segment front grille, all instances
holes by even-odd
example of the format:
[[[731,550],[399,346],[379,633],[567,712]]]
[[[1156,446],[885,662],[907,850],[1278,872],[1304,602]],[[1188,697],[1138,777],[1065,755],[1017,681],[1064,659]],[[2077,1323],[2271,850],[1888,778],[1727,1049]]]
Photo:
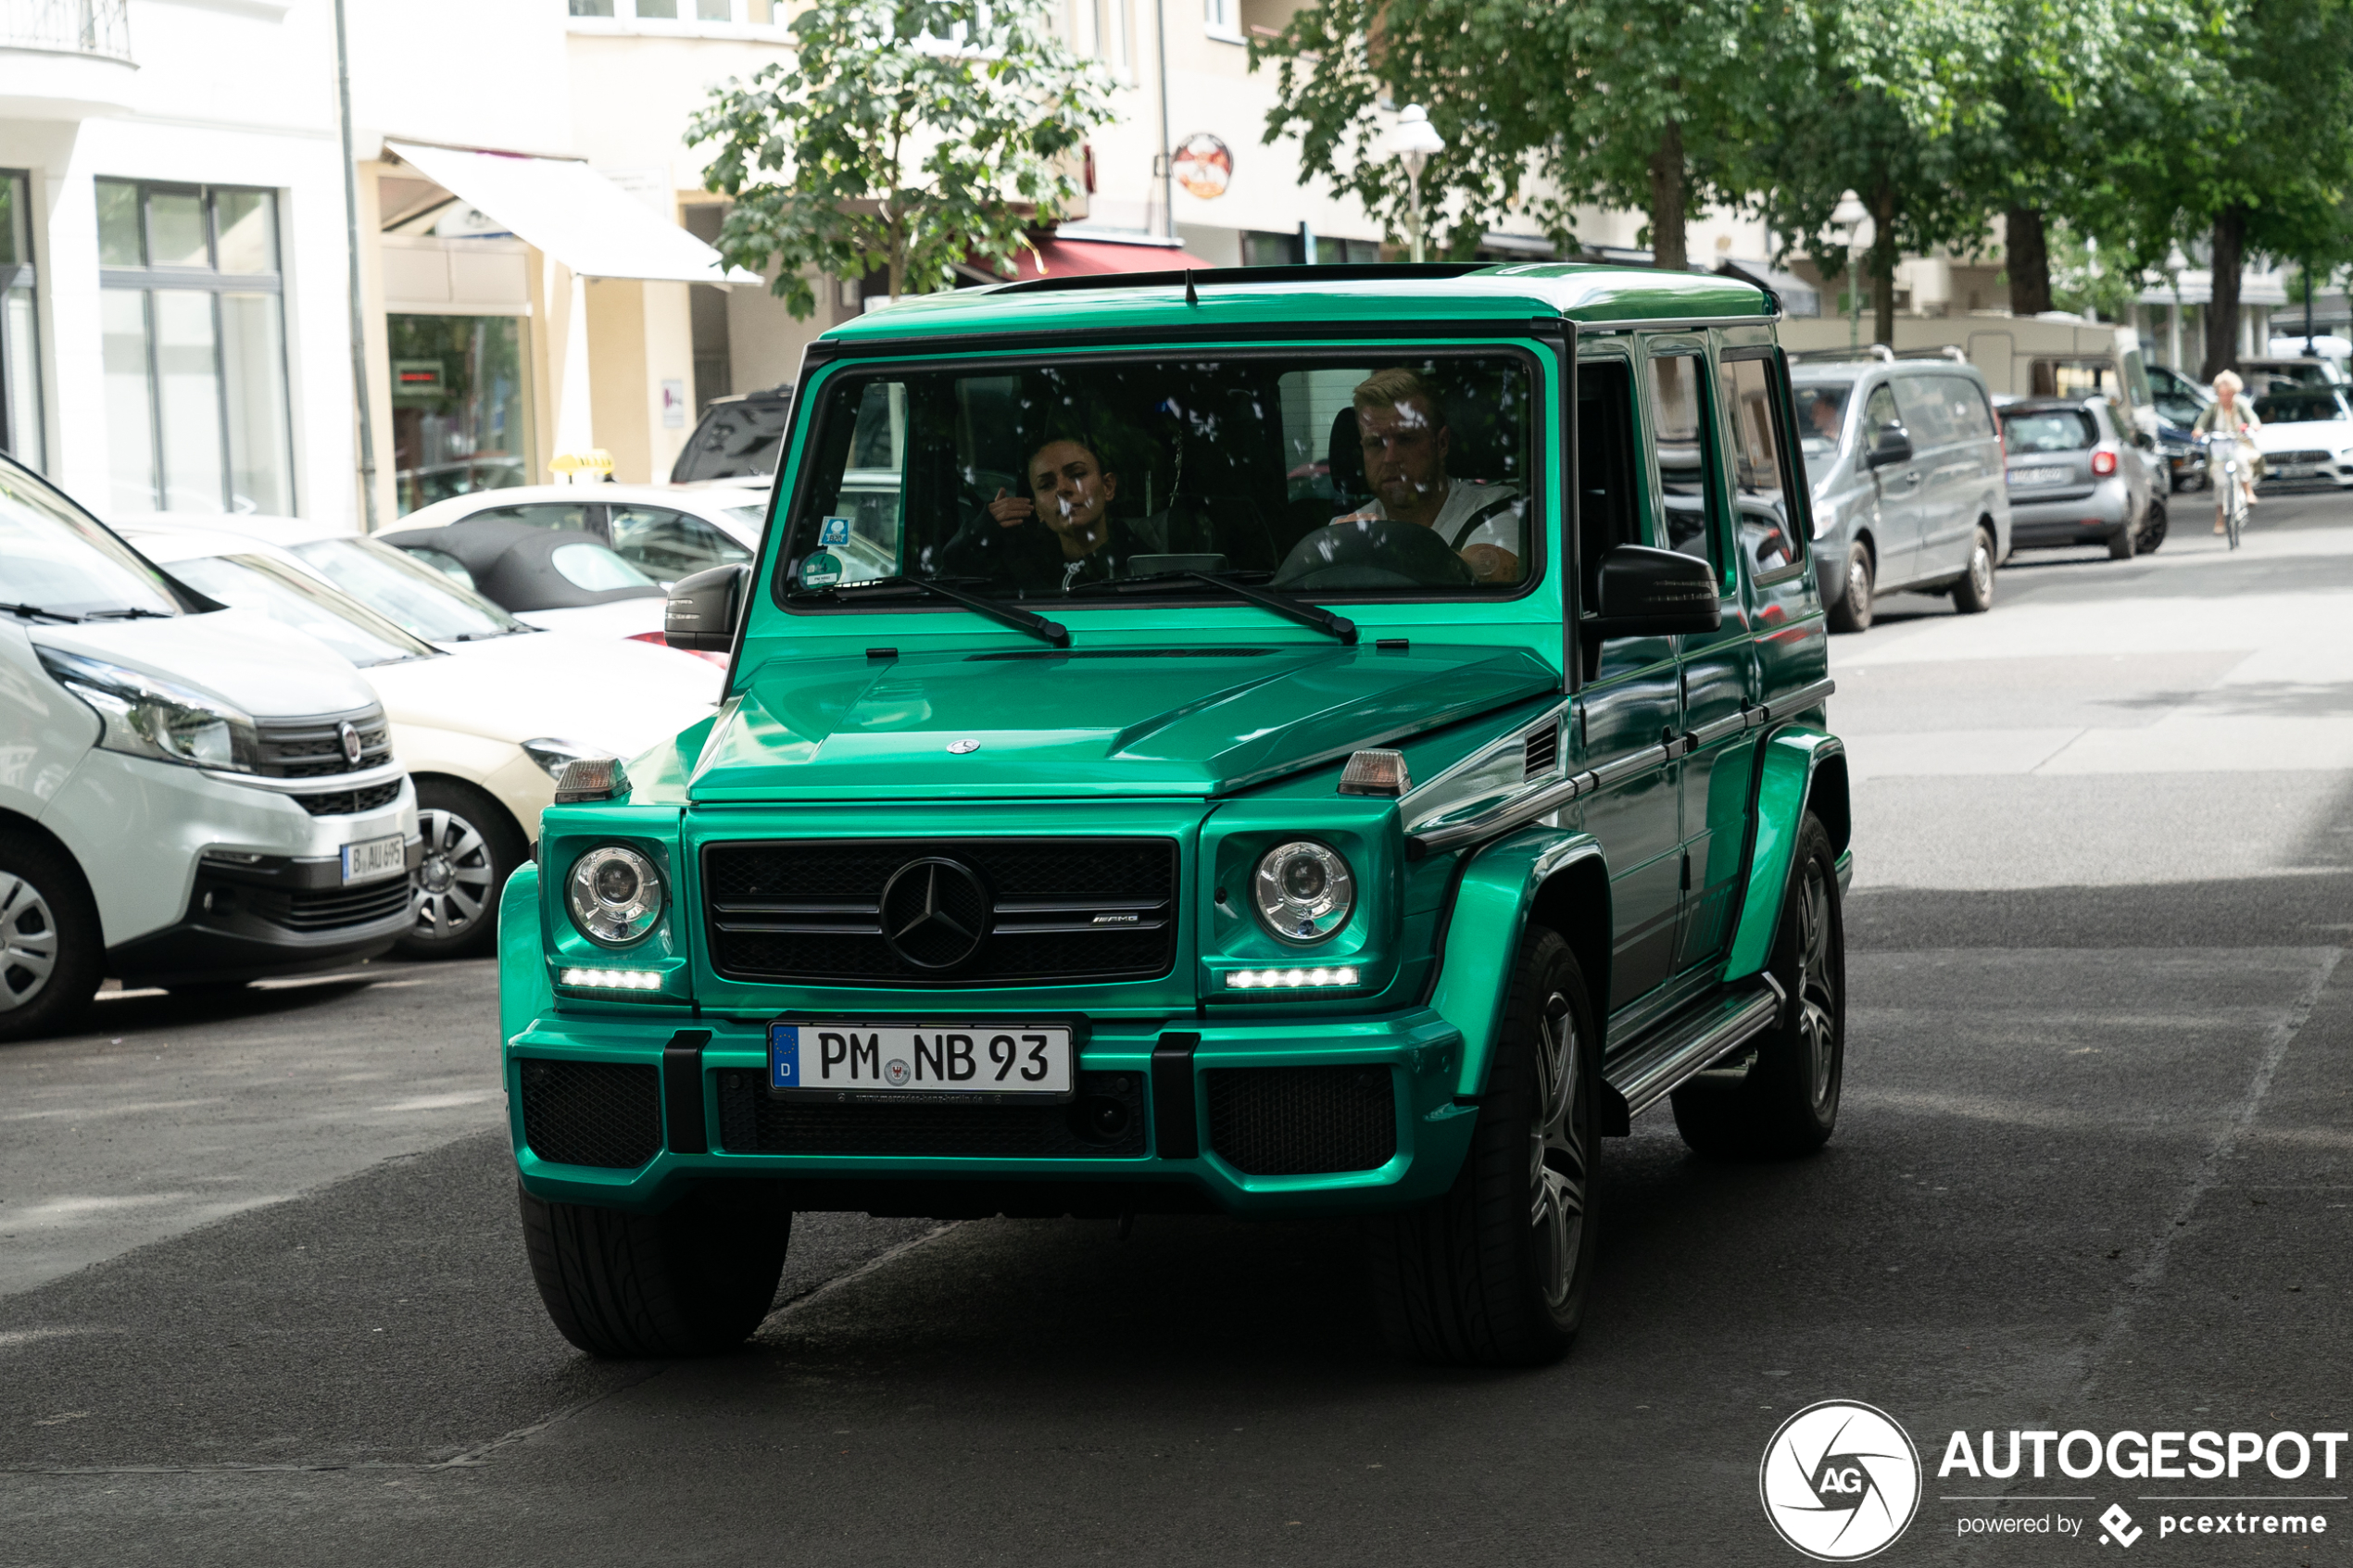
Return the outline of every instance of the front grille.
[[[560,1163],[623,1169],[642,1165],[661,1148],[659,1070],[653,1066],[525,1059],[520,1068],[525,1141],[541,1159]]]
[[[1151,978],[1169,972],[1175,955],[1178,853],[1174,840],[1058,838],[950,841],[871,840],[712,844],[703,849],[704,885],[713,966],[728,978],[765,982],[963,985]],[[916,930],[901,922],[897,947],[884,938],[883,893],[900,870],[926,859],[970,870],[983,890],[978,897],[953,872],[941,879],[938,906],[953,923]],[[977,946],[954,935],[961,927],[977,935]]]
[[[359,789],[296,795],[291,797],[313,816],[351,815],[378,809],[398,799],[402,781],[395,780]]]
[[[1396,1153],[1395,1113],[1390,1070],[1378,1064],[1352,1066],[1209,1070],[1206,1073],[1210,1147],[1230,1165],[1251,1175],[1289,1175],[1370,1170],[1387,1163]]]
[[[347,713],[296,720],[267,720],[258,722],[258,753],[256,771],[265,776],[285,778],[321,777],[375,768],[392,759],[392,749],[387,719],[380,707],[373,706]],[[347,721],[358,734],[361,750],[357,763],[348,759],[342,742],[342,725]]]
[[[2325,450],[2297,450],[2270,454],[2265,460],[2270,465],[2298,464],[2327,464],[2334,461],[2334,454]]]
[[[1079,1073],[1074,1101],[1011,1105],[903,1103],[876,1099],[842,1101],[772,1096],[762,1072],[726,1069],[718,1073],[721,1144],[732,1152],[887,1156],[1072,1159],[1141,1158],[1146,1151],[1146,1126],[1139,1073]]]
[[[238,889],[237,896],[255,916],[296,932],[327,931],[370,924],[407,911],[412,898],[411,880],[404,875],[359,887],[309,890]]]

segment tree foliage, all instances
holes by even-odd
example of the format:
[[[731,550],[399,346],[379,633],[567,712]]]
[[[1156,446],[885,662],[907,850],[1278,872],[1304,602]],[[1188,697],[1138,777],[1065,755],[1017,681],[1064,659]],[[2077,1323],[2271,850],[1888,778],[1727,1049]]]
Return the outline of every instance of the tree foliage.
[[[849,280],[885,272],[891,298],[953,285],[957,265],[975,260],[1003,270],[1029,245],[1029,228],[1052,221],[1078,193],[1065,165],[1085,136],[1109,117],[1109,80],[1101,69],[1078,58],[1048,31],[1040,0],[819,0],[793,19],[794,56],[715,88],[686,132],[689,145],[715,144],[706,187],[734,199],[716,247],[730,265],[779,270],[773,287],[798,318],[815,307],[810,274]]]

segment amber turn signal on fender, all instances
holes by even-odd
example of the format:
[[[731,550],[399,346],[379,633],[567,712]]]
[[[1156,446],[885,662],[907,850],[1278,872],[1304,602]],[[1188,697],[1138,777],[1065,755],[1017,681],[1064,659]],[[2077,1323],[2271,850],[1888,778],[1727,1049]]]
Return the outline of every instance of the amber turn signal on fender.
[[[1346,763],[1336,793],[1346,795],[1376,797],[1401,797],[1411,790],[1412,784],[1409,769],[1402,753],[1392,749],[1360,749],[1353,753]]]

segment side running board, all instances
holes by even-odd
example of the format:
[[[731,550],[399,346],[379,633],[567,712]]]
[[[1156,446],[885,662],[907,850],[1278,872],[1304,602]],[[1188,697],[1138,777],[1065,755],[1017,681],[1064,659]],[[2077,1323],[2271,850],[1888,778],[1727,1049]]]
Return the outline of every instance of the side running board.
[[[1744,1046],[1773,1025],[1783,1008],[1783,994],[1778,982],[1765,973],[1674,1018],[1658,1035],[1604,1071],[1605,1082],[1624,1099],[1628,1117],[1640,1114],[1690,1078]]]

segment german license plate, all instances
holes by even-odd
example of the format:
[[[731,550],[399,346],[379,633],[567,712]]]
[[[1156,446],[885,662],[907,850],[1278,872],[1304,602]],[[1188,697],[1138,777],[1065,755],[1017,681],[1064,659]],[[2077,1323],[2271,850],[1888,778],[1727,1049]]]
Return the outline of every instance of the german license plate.
[[[2275,465],[2272,470],[2273,477],[2284,479],[2308,478],[2315,476],[2319,471],[2317,466],[2307,464]]]
[[[401,835],[395,834],[344,846],[342,849],[342,880],[345,884],[374,880],[406,872],[405,844]]]
[[[1075,1085],[1071,1030],[1065,1025],[1017,1023],[880,1023],[798,1019],[773,1022],[770,1027],[771,1085],[774,1090],[837,1097],[871,1096],[933,1100],[991,1100],[1001,1098],[1068,1098]]]
[[[2067,482],[2072,476],[2072,470],[2065,467],[2044,467],[2011,470],[2009,477],[2013,484],[2027,486],[2056,484]]]

